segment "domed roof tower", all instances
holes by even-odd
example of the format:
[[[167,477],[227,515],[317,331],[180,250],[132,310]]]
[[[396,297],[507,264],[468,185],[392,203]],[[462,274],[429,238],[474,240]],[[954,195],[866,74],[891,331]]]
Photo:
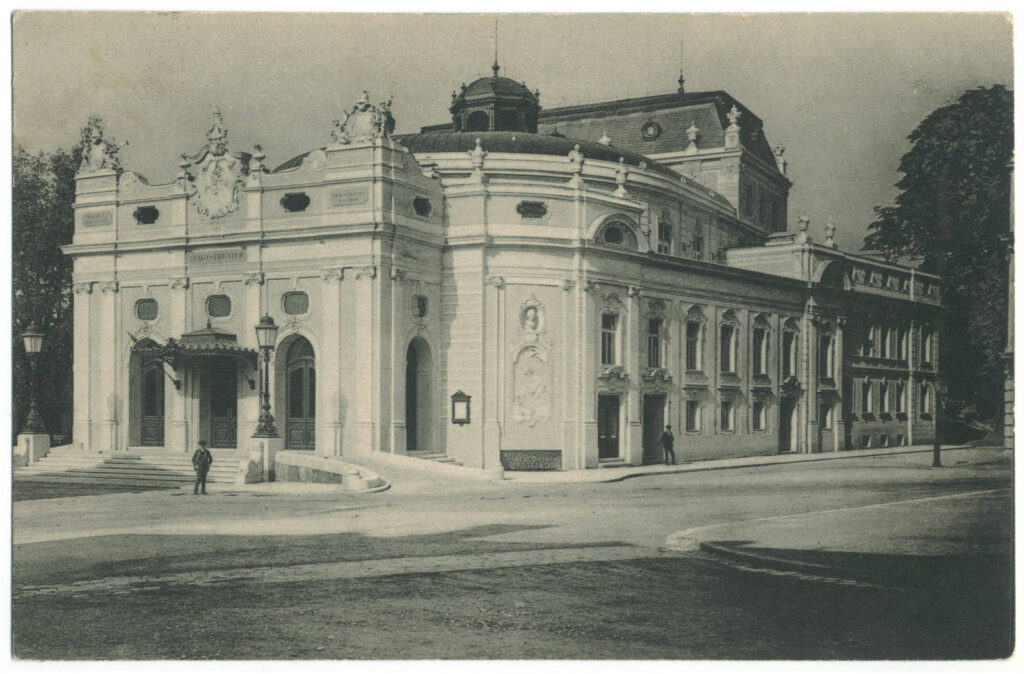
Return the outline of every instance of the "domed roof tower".
[[[514,131],[536,133],[539,110],[539,91],[530,92],[524,84],[498,75],[500,68],[496,61],[492,67],[494,74],[490,77],[481,78],[468,85],[463,85],[460,94],[452,93],[451,112],[455,131]]]

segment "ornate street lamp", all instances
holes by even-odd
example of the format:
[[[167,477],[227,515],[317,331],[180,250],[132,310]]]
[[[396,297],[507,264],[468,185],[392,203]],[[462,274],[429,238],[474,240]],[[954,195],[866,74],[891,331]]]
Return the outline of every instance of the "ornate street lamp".
[[[37,398],[37,388],[36,381],[37,377],[36,360],[42,348],[44,335],[34,322],[22,334],[25,352],[29,359],[31,372],[30,401],[29,411],[23,424],[22,433],[31,435],[46,434],[46,430],[41,416],[38,411]]]
[[[274,423],[274,419],[270,411],[269,392],[269,365],[270,355],[275,346],[278,328],[271,316],[265,314],[255,327],[259,347],[263,355],[263,369],[261,379],[262,410],[258,421],[258,425],[253,437],[263,437],[270,438],[279,436]]]

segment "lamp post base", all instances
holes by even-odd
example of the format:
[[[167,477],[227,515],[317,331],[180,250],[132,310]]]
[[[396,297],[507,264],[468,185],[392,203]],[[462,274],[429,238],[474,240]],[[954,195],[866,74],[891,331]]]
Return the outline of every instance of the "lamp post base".
[[[44,433],[22,433],[17,436],[17,444],[14,449],[13,466],[18,467],[37,461],[46,456],[50,448],[50,438],[48,434]]]

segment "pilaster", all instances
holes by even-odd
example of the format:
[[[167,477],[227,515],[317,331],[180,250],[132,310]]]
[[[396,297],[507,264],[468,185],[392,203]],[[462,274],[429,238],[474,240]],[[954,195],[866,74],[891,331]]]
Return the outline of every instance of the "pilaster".
[[[483,328],[483,338],[485,363],[490,363],[490,375],[484,377],[485,387],[483,402],[484,422],[484,435],[482,464],[483,469],[495,469],[501,467],[500,455],[504,405],[504,386],[507,363],[503,347],[506,327],[504,319],[506,298],[505,281],[500,275],[487,278],[484,295],[484,313],[486,317]]]
[[[626,444],[621,455],[632,465],[641,465],[643,461],[642,420],[643,412],[642,408],[643,402],[638,386],[641,369],[640,353],[641,325],[641,303],[644,289],[637,286],[630,286],[627,293],[629,298],[628,306],[627,327],[622,339],[621,352],[628,357],[623,364],[630,377],[626,390],[625,411],[624,418],[626,431],[623,435]]]
[[[92,430],[92,418],[90,405],[91,395],[91,382],[89,366],[91,359],[91,329],[90,322],[93,287],[93,282],[74,283],[73,290],[74,335],[73,344],[73,383],[74,389],[73,444],[80,449],[93,449]]]
[[[376,341],[379,336],[379,322],[376,317],[374,294],[376,284],[377,270],[375,266],[367,266],[355,270],[354,275],[355,318],[354,343],[352,347],[355,351],[356,372],[355,403],[356,453],[366,453],[377,451],[376,428],[375,392],[379,385],[375,376],[375,362],[379,349]]]
[[[165,430],[164,447],[170,450],[188,453],[193,444],[189,439],[186,397],[189,390],[184,381],[185,372],[177,372],[174,377],[182,384],[176,389],[167,381],[165,387]],[[187,307],[189,282],[188,277],[177,277],[169,280],[170,295],[169,308],[169,324],[179,336],[189,331],[188,306]]]
[[[315,452],[317,456],[328,457],[342,455],[342,422],[340,416],[340,397],[342,389],[339,366],[341,361],[340,344],[340,298],[343,270],[339,268],[328,268],[321,271],[321,309],[323,329],[320,333],[320,353],[317,357],[317,398],[319,402],[317,409],[316,447]]]
[[[125,402],[117,386],[119,372],[117,350],[119,325],[117,307],[119,285],[116,280],[100,283],[99,312],[100,322],[99,331],[103,337],[98,340],[98,350],[97,366],[92,373],[93,380],[97,385],[93,399],[101,408],[92,412],[100,419],[98,432],[94,437],[96,449],[111,451],[126,448],[118,443],[119,422]]]

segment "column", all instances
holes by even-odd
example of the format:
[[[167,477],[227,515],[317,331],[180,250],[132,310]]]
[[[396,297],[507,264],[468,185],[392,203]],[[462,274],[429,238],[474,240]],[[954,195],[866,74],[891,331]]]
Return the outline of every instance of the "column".
[[[843,413],[846,403],[844,396],[845,389],[844,384],[845,377],[844,336],[846,321],[845,316],[837,316],[835,322],[835,332],[833,346],[833,371],[836,394],[836,400],[832,406],[833,428],[833,451],[838,452],[845,449],[845,417]]]
[[[578,337],[581,347],[576,356],[579,387],[580,450],[579,455],[583,463],[576,468],[596,468],[599,461],[598,450],[597,402],[596,371],[601,359],[598,339],[600,334],[599,287],[597,283],[583,280],[576,289],[578,300]]]
[[[90,319],[93,282],[74,283],[73,290],[74,333],[73,346],[73,384],[74,388],[73,401],[73,445],[80,449],[93,449],[92,433],[90,364],[92,356],[91,350],[91,328]]]

